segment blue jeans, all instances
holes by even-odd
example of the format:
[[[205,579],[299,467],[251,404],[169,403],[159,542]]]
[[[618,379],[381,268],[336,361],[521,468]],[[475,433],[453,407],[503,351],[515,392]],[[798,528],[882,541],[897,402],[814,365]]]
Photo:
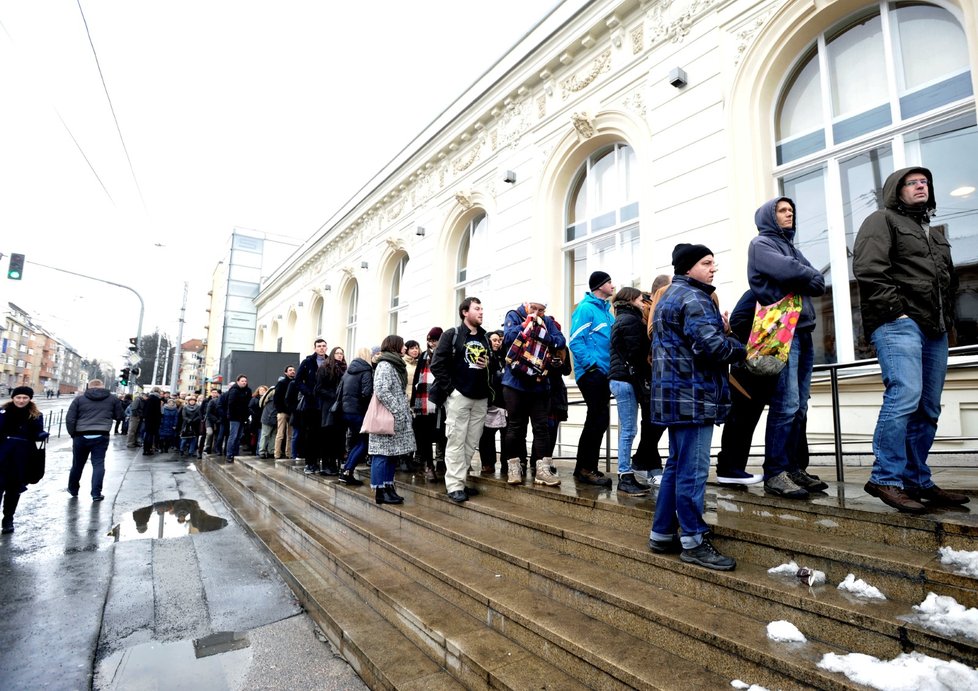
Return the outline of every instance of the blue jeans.
[[[239,452],[240,439],[243,433],[246,423],[237,421],[230,421],[228,436],[226,442],[226,458],[233,459]]]
[[[373,489],[386,486],[393,486],[394,476],[396,468],[396,464],[391,457],[378,455],[372,457],[370,468],[370,487]]]
[[[68,489],[72,495],[77,495],[80,487],[80,480],[86,463],[91,456],[92,469],[92,497],[101,496],[104,476],[104,462],[109,442],[108,434],[91,439],[80,436],[73,437],[72,446],[72,466],[69,474]]]
[[[619,474],[632,472],[631,462],[632,446],[637,433],[638,403],[632,384],[626,381],[613,380],[609,382],[612,395],[616,399],[619,426],[618,443],[618,470]]]
[[[198,439],[195,435],[194,437],[185,437],[180,439],[179,446],[180,452],[194,457],[197,453]]]
[[[677,518],[682,532],[681,541],[684,549],[692,549],[698,546],[709,529],[702,516],[705,503],[705,488],[710,466],[710,451],[714,425],[677,425],[668,427],[669,437],[669,454],[658,493],[650,538],[665,541],[671,540],[676,533]]]
[[[348,470],[352,471],[359,463],[365,459],[367,453],[369,434],[359,432],[363,424],[364,416],[357,414],[345,413],[343,417],[351,437],[351,447],[349,450],[346,461],[343,466],[343,470]]]
[[[764,479],[769,479],[784,471],[798,469],[798,446],[805,438],[802,432],[806,429],[808,403],[810,396],[811,380],[814,361],[811,332],[796,332],[792,341],[787,365],[780,373],[776,389],[769,403],[765,442]]]
[[[870,479],[874,484],[907,488],[928,488],[934,485],[926,460],[936,434],[948,358],[948,343],[946,334],[936,337],[927,337],[911,318],[902,318],[883,324],[874,331],[871,338],[878,354],[885,391],[873,439],[874,464]]]

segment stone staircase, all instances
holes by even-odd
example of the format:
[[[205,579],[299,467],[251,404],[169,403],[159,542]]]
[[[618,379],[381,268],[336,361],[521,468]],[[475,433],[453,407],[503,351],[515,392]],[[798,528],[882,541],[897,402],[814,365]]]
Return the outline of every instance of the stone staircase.
[[[402,506],[376,505],[369,487],[353,488],[302,473],[300,466],[240,457],[231,466],[205,459],[201,469],[241,520],[275,556],[287,581],[330,640],[371,688],[727,689],[734,678],[771,688],[857,688],[844,677],[816,667],[824,652],[862,652],[885,660],[912,650],[978,667],[978,642],[940,635],[902,619],[932,591],[970,607],[978,606],[978,582],[940,565],[936,548],[975,549],[978,519],[963,510],[900,516],[864,495],[856,485],[843,485],[821,498],[800,502],[766,497],[759,489],[727,490],[711,484],[707,502],[716,545],[739,560],[734,572],[715,572],[682,563],[676,556],[653,554],[646,548],[654,498],[618,497],[613,491],[575,486],[566,470],[562,487],[507,486],[499,477],[474,476],[471,482],[482,494],[459,506],[448,500],[442,483],[427,484],[413,476],[398,473],[398,490],[406,499]],[[811,588],[796,578],[769,576],[767,569],[791,560],[826,572],[828,584]],[[881,589],[889,599],[884,602],[858,600],[834,587],[850,572]],[[767,622],[788,619],[807,636],[808,644],[775,643],[766,637]]]

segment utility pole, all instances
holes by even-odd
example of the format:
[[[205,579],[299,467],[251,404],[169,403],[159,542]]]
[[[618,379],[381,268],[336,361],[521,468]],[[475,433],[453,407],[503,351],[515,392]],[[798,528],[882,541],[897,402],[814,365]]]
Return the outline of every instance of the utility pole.
[[[151,379],[150,386],[154,387],[158,385],[157,382],[158,365],[159,361],[162,342],[162,336],[157,328],[156,332],[157,344]]]
[[[180,373],[180,362],[182,347],[182,340],[189,284],[185,281],[184,286],[183,298],[176,342],[170,382],[170,388],[172,396],[177,393],[178,382]]]

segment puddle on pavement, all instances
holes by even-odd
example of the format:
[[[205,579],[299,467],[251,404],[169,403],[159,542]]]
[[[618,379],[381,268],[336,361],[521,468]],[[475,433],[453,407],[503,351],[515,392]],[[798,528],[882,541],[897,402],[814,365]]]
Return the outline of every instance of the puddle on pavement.
[[[115,542],[140,539],[157,539],[181,537],[193,534],[218,530],[228,525],[226,519],[209,514],[200,507],[197,501],[185,499],[158,502],[127,513],[120,522],[112,527],[106,536],[114,538]]]
[[[249,666],[252,654],[246,632],[217,632],[199,639],[169,643],[152,642],[135,646],[111,655],[100,663],[96,681],[100,689],[170,689],[177,688],[224,689],[240,688]]]

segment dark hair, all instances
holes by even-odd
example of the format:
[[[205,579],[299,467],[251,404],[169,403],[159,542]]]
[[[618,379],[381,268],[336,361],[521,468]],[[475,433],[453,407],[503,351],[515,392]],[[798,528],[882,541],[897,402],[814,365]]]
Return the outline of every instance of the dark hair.
[[[336,350],[342,350],[342,348],[336,347],[330,353],[322,365],[318,369],[316,374],[317,384],[321,388],[321,384],[324,380],[334,384],[340,380],[347,368],[347,364],[345,360],[339,360],[335,359],[334,354]]]
[[[247,378],[247,375],[243,374],[238,374],[235,378],[235,380],[236,382],[242,378]]]
[[[327,342],[325,339],[321,338],[317,338],[314,342],[314,347],[320,343],[322,343],[326,344]]]
[[[381,352],[391,352],[400,355],[402,351],[404,344],[403,338],[395,334],[391,334],[384,338],[380,347]]]
[[[405,349],[409,350],[413,347],[417,347],[420,348],[420,344],[418,341],[414,340],[409,340],[405,342]]]
[[[476,303],[481,305],[481,301],[476,297],[467,297],[460,303],[458,312],[460,319],[464,319],[465,314],[470,308],[472,303]]]
[[[636,288],[630,286],[626,286],[619,289],[612,299],[612,303],[625,302],[631,302],[642,295],[642,291]]]
[[[505,336],[504,332],[502,329],[498,329],[493,331],[488,335],[494,335],[492,334],[499,336],[500,338],[504,338]]]

